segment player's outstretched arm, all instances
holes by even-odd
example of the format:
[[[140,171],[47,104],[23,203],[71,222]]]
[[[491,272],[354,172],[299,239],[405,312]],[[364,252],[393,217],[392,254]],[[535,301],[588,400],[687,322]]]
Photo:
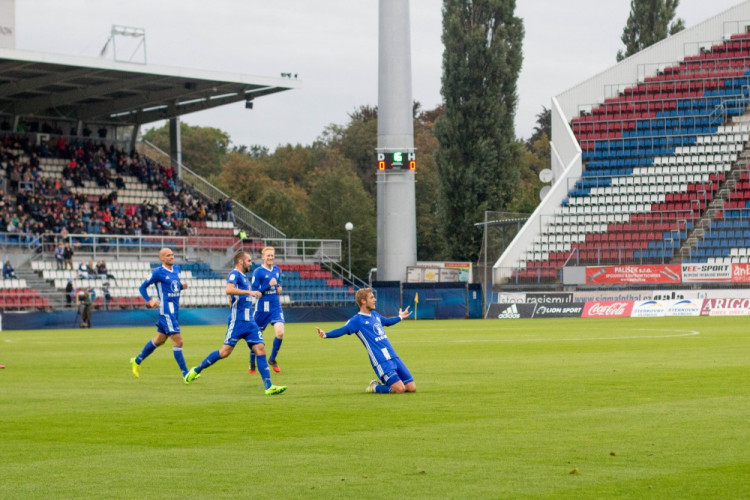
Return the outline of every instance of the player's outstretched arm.
[[[321,329],[317,327],[316,328],[318,334],[321,338],[326,339],[337,338],[349,333],[347,326],[349,324],[345,325],[345,326],[326,332]]]
[[[409,306],[407,306],[405,310],[403,310],[399,309],[398,316],[402,319],[404,319],[410,316],[411,315],[411,311],[409,310]]]

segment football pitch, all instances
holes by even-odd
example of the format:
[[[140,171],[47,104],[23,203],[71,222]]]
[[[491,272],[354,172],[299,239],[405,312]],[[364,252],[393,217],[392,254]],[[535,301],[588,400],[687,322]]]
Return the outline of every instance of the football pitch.
[[[0,332],[0,403],[0,496],[4,499],[55,498],[575,498],[734,498],[750,496],[750,318],[697,318],[407,321],[386,329],[391,342],[416,378],[417,394],[380,395],[363,392],[373,375],[362,344],[354,337],[319,340],[312,324],[288,324],[274,383],[290,387],[282,396],[264,396],[260,376],[247,374],[247,347],[239,343],[232,356],[207,369],[199,380],[187,387],[180,377],[169,341],[142,364],[140,379],[133,378],[128,362],[154,334],[154,328],[21,331]],[[223,343],[224,327],[183,327],[185,358],[192,367]],[[339,324],[320,324],[326,331]]]

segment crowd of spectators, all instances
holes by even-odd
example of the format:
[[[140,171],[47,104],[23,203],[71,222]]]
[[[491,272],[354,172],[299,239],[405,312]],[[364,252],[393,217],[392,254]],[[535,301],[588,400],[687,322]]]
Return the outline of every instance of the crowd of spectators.
[[[51,233],[64,236],[70,234],[171,235],[187,236],[195,233],[191,222],[209,220],[233,220],[232,200],[227,198],[213,202],[203,198],[177,182],[174,167],[163,165],[135,152],[129,155],[121,150],[93,139],[69,141],[63,136],[53,138],[36,145],[26,135],[6,134],[0,137],[0,172],[7,180],[7,192],[0,189],[0,231],[32,235]],[[126,188],[125,176],[135,177],[150,190],[161,190],[169,201],[159,206],[145,199],[139,204],[119,204],[118,191]],[[66,163],[59,177],[41,176],[40,158],[61,158]],[[92,181],[99,187],[110,191],[96,198],[72,191],[75,187],[84,185],[84,181]]]

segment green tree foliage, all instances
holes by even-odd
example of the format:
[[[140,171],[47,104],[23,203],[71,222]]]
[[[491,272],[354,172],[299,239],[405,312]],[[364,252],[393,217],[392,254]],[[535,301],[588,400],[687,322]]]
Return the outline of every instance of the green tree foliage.
[[[417,152],[417,166],[415,190],[416,206],[417,252],[418,260],[428,261],[441,260],[445,259],[444,243],[441,237],[440,225],[438,217],[438,209],[439,201],[437,196],[439,184],[435,162],[434,153],[437,148],[437,140],[434,134],[434,122],[442,112],[442,107],[431,111],[421,112],[416,116],[414,123],[414,145]]]
[[[631,7],[630,12],[620,40],[625,44],[625,52],[618,50],[617,57],[618,62],[671,35],[685,29],[684,20],[680,18],[675,19],[676,11],[680,0],[631,0]]]
[[[273,154],[264,159],[264,164],[267,174],[273,179],[285,182],[286,184],[293,185],[305,186],[309,178],[308,174],[314,169],[319,162],[315,159],[321,154],[312,148],[299,145],[287,145],[278,147]]]
[[[369,269],[375,266],[376,258],[377,239],[375,206],[373,198],[366,191],[360,178],[354,173],[351,162],[332,149],[326,157],[325,163],[311,175],[308,201],[308,210],[310,225],[315,228],[317,238],[333,238],[340,239],[345,243],[341,250],[346,254],[347,233],[345,229],[346,222],[352,222],[354,229],[352,233],[352,269],[357,276],[367,276]]]
[[[347,221],[355,225],[351,236],[353,272],[363,278],[376,263],[376,246],[375,151],[377,136],[377,111],[375,107],[363,106],[351,114],[347,125],[330,125],[312,146],[284,145],[271,152],[261,147],[233,146],[223,158],[219,172],[210,176],[210,180],[220,189],[292,238],[342,239],[345,265],[347,234],[344,226]],[[445,257],[443,241],[439,236],[438,199],[438,179],[433,153],[437,146],[433,125],[442,112],[442,108],[424,112],[415,104],[414,136],[418,157],[416,192],[417,201],[418,253],[419,260],[437,260]],[[192,157],[193,144],[184,148],[185,157]]]
[[[198,174],[207,178],[220,172],[221,166],[229,152],[230,138],[228,134],[220,129],[209,127],[192,126],[180,121],[180,130],[182,146],[182,163]],[[163,127],[150,129],[144,133],[142,137],[169,154],[169,126],[167,122]]]
[[[306,220],[306,190],[292,182],[286,182],[270,175],[274,170],[272,160],[273,155],[257,159],[238,153],[231,153],[222,166],[221,173],[212,179],[218,188],[222,190],[285,233],[297,237],[316,237],[311,232]]]
[[[549,157],[550,151],[549,140],[543,132],[540,137],[531,145],[518,141],[516,145],[519,151],[519,162],[518,160],[520,178],[518,183],[518,187],[514,192],[512,198],[506,207],[506,211],[518,213],[532,213],[540,201],[539,193],[543,185],[538,176],[540,171],[544,168],[548,168],[550,161]]]
[[[375,150],[377,143],[377,107],[367,106],[362,106],[349,115],[350,120],[347,126],[333,125],[327,127],[321,139],[326,147],[339,149],[341,154],[352,161],[356,172],[362,181],[364,187],[371,196],[376,196],[375,170]]]
[[[247,146],[245,145],[240,145],[238,146],[233,146],[231,152],[234,152],[242,154],[247,155],[252,158],[261,158],[269,156],[269,150],[266,146],[258,145]]]
[[[483,219],[484,210],[503,210],[513,198],[519,181],[518,156],[513,122],[517,101],[516,85],[522,62],[522,43],[524,32],[522,20],[514,15],[516,0],[443,0],[443,62],[442,93],[445,104],[444,112],[434,126],[439,145],[436,157],[440,196],[439,213],[448,259],[475,260],[481,244],[481,231],[473,225]]]
[[[536,125],[531,137],[527,141],[527,145],[531,146],[539,139],[545,135],[548,141],[551,136],[551,110],[543,106],[541,112],[536,115]]]

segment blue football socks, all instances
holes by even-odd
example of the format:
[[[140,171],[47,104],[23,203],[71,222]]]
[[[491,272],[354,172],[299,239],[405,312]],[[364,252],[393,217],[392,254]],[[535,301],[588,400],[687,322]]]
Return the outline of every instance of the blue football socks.
[[[188,370],[183,354],[182,347],[173,346],[173,354],[176,361],[184,377],[187,374]]]
[[[259,373],[263,381],[264,387],[266,389],[272,386],[271,380],[271,376],[269,367],[266,355],[259,355],[256,357],[257,361],[257,365]]]
[[[210,353],[201,363],[201,364],[194,369],[198,374],[204,369],[210,366],[216,362],[221,359],[221,357],[218,350],[217,350]]]
[[[154,351],[157,347],[153,342],[153,340],[149,340],[145,345],[142,351],[136,358],[136,362],[139,364]]]
[[[390,387],[391,386],[380,384],[375,387],[375,392],[378,393],[382,393],[386,394],[391,392]]]
[[[282,344],[283,338],[274,337],[272,351],[269,359],[271,360],[275,360]]]

